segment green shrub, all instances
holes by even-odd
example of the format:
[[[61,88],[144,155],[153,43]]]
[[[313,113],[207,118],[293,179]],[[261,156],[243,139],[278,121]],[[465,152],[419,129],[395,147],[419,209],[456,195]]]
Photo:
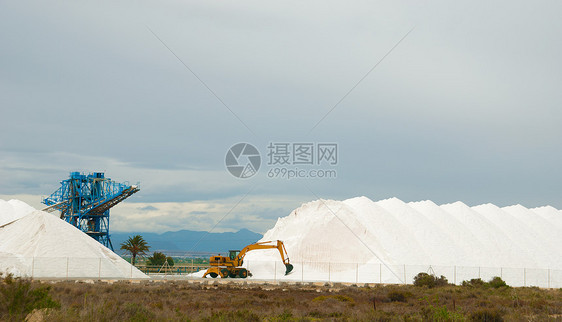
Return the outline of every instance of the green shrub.
[[[333,295],[332,297],[341,302],[353,303],[354,301],[352,297],[345,295],[341,295],[337,294],[339,295]]]
[[[449,311],[446,305],[438,306],[430,305],[422,308],[421,313],[422,316],[425,321],[461,321],[465,320],[464,315],[459,311],[455,312],[453,311]]]
[[[470,317],[471,321],[492,322],[499,322],[503,321],[503,318],[500,311],[496,309],[483,309],[472,313]]]
[[[128,317],[130,321],[141,322],[150,321],[155,318],[155,314],[146,308],[143,304],[137,303],[127,303],[124,307],[123,311],[124,315],[120,318]]]
[[[435,286],[438,287],[447,286],[449,284],[447,278],[444,276],[442,275],[438,278],[435,277]]]
[[[448,281],[445,276],[441,275],[438,279],[436,276],[428,274],[424,272],[421,272],[414,277],[414,285],[419,287],[426,286],[429,288],[444,286],[448,285]]]
[[[29,313],[35,309],[50,308],[59,308],[60,304],[52,299],[49,293],[50,291],[50,286],[44,286],[34,287],[30,279],[14,278],[9,274],[7,277],[0,281],[0,317],[10,317],[16,319],[23,319]]]
[[[324,301],[329,299],[333,299],[341,302],[354,303],[354,301],[352,297],[346,295],[342,295],[336,294],[338,295],[331,295],[327,296],[323,295],[317,297],[312,300],[313,301],[315,302]]]
[[[214,313],[207,317],[202,319],[202,321],[229,321],[227,322],[236,321],[241,321],[248,322],[257,321],[255,322],[261,321],[261,318],[255,313],[246,309],[241,310],[233,311],[223,311]]]
[[[440,305],[438,296],[433,301],[432,299],[433,305],[428,297],[424,297],[422,300],[428,305],[421,308],[421,314],[424,321],[464,321],[465,317],[462,312],[458,309],[455,311],[449,311],[446,305]]]
[[[407,302],[407,298],[411,297],[413,295],[412,294],[408,292],[392,291],[388,293],[387,297],[390,302]]]
[[[312,301],[316,302],[325,301],[327,298],[328,300],[328,297],[323,295],[320,295],[322,296],[315,297]]]
[[[477,279],[472,279],[468,281],[464,281],[462,282],[462,286],[480,287],[484,286],[486,283],[480,278],[475,278]]]
[[[318,310],[314,310],[310,312],[306,315],[313,318],[322,318],[324,315]]]
[[[412,283],[416,286],[426,286],[430,288],[434,287],[434,276],[428,274],[423,272],[421,272],[414,277],[414,282]]]
[[[489,285],[494,288],[498,288],[507,286],[506,282],[501,279],[500,277],[496,276],[495,275],[488,283]]]
[[[278,316],[278,319],[283,320],[290,320],[293,316],[292,312],[290,310],[286,309]]]
[[[487,287],[498,288],[507,286],[506,282],[504,281],[499,277],[495,276],[489,282],[485,282],[481,279],[480,278],[474,279],[472,279],[468,281],[464,281],[462,282],[462,286],[469,287],[483,287],[483,286]]]

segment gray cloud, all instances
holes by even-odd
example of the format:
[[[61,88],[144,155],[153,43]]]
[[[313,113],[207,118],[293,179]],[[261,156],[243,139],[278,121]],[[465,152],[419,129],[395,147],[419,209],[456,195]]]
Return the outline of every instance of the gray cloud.
[[[159,210],[158,208],[150,205],[146,206],[137,208],[138,210],[142,212],[151,211],[155,211]]]
[[[206,211],[191,211],[190,214],[195,215],[205,215],[209,213]]]
[[[262,231],[265,223],[318,196],[336,199],[365,195],[375,200],[395,196],[407,201],[429,199],[442,203],[461,200],[469,204],[492,202],[501,205],[520,203],[528,207],[550,204],[561,209],[558,185],[562,177],[558,167],[562,160],[562,113],[559,86],[561,82],[561,4],[554,2],[505,2],[501,3],[432,1],[418,4],[388,4],[340,3],[328,6],[321,2],[269,3],[250,1],[239,3],[160,2],[142,4],[130,2],[35,3],[22,1],[0,3],[0,71],[0,107],[3,121],[0,131],[0,192],[4,195],[49,195],[71,171],[104,171],[116,181],[141,181],[141,192],[127,200],[131,203],[233,202],[249,192],[261,202],[245,209],[249,217],[229,217],[220,227],[225,230],[244,222]],[[223,162],[227,149],[236,142],[253,142],[264,153],[269,141],[339,142],[341,151],[337,180],[267,180],[265,166],[257,177],[243,182],[226,173]],[[310,134],[310,129],[413,25],[416,29]],[[253,136],[146,28],[147,24],[257,134]],[[208,227],[204,209],[191,214],[199,227]],[[164,216],[157,225],[163,229],[178,224],[172,216]],[[292,202],[280,202],[285,196]]]

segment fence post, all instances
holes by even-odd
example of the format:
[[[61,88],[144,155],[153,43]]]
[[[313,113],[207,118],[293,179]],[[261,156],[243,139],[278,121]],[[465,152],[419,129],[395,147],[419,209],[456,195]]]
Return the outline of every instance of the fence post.
[[[358,282],[358,263],[356,263],[356,285]]]
[[[457,284],[456,281],[456,264],[454,267],[454,284],[456,285]]]
[[[408,283],[406,281],[406,266],[404,263],[403,267],[404,265],[404,284]]]
[[[69,262],[69,258],[67,256],[66,260],[67,258],[66,273],[66,278],[68,279]]]

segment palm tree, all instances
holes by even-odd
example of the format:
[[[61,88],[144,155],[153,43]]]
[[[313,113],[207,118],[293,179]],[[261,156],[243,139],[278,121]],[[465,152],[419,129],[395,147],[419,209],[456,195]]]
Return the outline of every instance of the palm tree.
[[[150,247],[147,244],[141,235],[136,235],[130,238],[121,244],[121,250],[124,250],[132,255],[132,265],[135,265],[135,261],[137,256],[145,256]]]

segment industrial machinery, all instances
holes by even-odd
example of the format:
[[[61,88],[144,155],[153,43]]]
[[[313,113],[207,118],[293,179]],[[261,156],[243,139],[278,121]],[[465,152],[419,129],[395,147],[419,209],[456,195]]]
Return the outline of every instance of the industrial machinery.
[[[137,185],[130,185],[127,183],[118,183],[110,179],[105,177],[103,172],[95,172],[87,175],[76,172],[71,172],[69,179],[61,181],[61,187],[41,202],[48,206],[41,210],[50,212],[56,210],[60,210],[60,218],[68,222],[87,234],[105,246],[113,250],[109,232],[109,209],[141,189]]]
[[[219,256],[210,256],[210,267],[203,275],[204,279],[208,274],[213,278],[219,276],[223,278],[229,277],[234,278],[236,277],[245,278],[249,275],[252,276],[250,272],[245,268],[241,267],[245,256],[249,251],[261,249],[278,249],[282,260],[286,268],[285,275],[289,274],[293,270],[293,266],[289,261],[288,254],[282,241],[278,240],[274,242],[270,241],[260,242],[246,246],[241,251],[237,250],[229,250],[229,257]]]

